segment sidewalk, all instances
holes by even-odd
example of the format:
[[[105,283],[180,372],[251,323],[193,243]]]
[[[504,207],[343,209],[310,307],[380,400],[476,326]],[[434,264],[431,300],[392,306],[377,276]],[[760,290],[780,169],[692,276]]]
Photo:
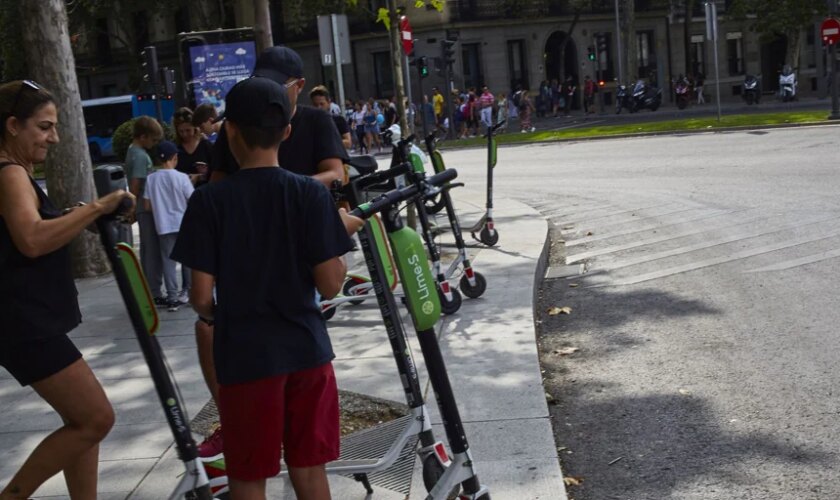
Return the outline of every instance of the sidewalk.
[[[440,341],[480,479],[489,487],[493,499],[565,499],[564,487],[541,380],[534,329],[533,299],[535,278],[543,272],[547,223],[536,211],[516,201],[496,199],[497,225],[501,236],[499,246],[490,250],[478,244],[470,250],[476,270],[486,276],[489,288],[482,299],[465,299],[459,312],[441,321]],[[84,323],[71,335],[102,382],[116,410],[117,424],[101,448],[100,499],[166,499],[183,470],[175,455],[170,434],[113,280],[107,277],[78,282]],[[342,307],[328,324],[337,357],[334,363],[341,389],[404,403],[381,318],[372,300],[363,305]],[[4,484],[38,441],[59,426],[59,419],[30,389],[20,388],[5,371],[0,371],[0,446],[8,459],[0,466],[0,484]],[[190,417],[195,416],[209,399],[197,364],[193,333],[194,314],[187,308],[175,313],[161,312],[160,341],[182,392]],[[458,188],[454,192],[464,226],[472,224],[482,212],[483,194]],[[415,334],[408,332],[426,392],[436,436],[444,437]],[[330,476],[334,499],[365,499],[364,487],[349,478]],[[58,476],[39,489],[36,498],[67,497],[62,477]],[[271,480],[268,498],[295,498],[285,480]],[[408,498],[418,499],[426,497],[417,463]],[[373,499],[403,499],[407,495],[376,486]]]

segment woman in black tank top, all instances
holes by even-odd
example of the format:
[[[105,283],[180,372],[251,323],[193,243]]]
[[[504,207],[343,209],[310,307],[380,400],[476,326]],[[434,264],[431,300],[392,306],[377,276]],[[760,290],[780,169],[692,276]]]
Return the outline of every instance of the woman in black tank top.
[[[51,476],[63,471],[72,498],[96,498],[98,445],[113,425],[114,414],[101,386],[66,334],[81,322],[67,245],[101,215],[113,212],[124,198],[133,196],[123,191],[114,193],[62,215],[32,177],[34,164],[45,161],[48,146],[59,141],[56,130],[57,110],[52,95],[33,81],[8,82],[0,88],[0,363],[23,385],[30,385],[59,413],[65,425],[42,441],[9,483],[0,492],[0,498],[26,498]]]

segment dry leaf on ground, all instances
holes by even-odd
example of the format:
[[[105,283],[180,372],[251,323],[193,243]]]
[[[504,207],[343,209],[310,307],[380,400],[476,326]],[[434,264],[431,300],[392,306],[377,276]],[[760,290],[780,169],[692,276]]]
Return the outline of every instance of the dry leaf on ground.
[[[576,347],[565,347],[560,349],[554,350],[554,353],[562,356],[567,355],[569,355],[579,351],[580,349]]]
[[[553,316],[561,314],[567,314],[565,315],[571,314],[572,310],[572,308],[571,308],[567,306],[563,307],[553,307],[548,309],[547,312],[549,315]]]
[[[564,477],[564,482],[566,486],[578,486],[582,484],[584,480],[582,477],[578,477],[568,476],[569,477]]]
[[[580,285],[576,283],[572,283],[568,286],[571,288],[575,288],[579,286]]]

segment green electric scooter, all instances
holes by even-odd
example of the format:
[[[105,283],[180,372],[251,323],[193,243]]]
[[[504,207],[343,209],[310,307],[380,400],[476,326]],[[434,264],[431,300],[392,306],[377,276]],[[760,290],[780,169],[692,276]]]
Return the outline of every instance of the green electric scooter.
[[[427,487],[433,484],[426,499],[435,500],[449,498],[454,488],[461,488],[460,500],[490,500],[489,490],[481,484],[476,473],[467,438],[437,338],[435,327],[441,316],[441,306],[422,240],[416,232],[403,224],[400,214],[400,204],[406,201],[413,202],[424,196],[430,186],[438,187],[458,176],[455,170],[448,170],[402,188],[393,189],[357,206],[351,213],[359,217],[368,218],[377,213],[382,213],[386,231],[395,259],[397,270],[405,292],[407,306],[415,328],[424,358],[432,387],[436,397],[452,455],[451,463],[439,477],[427,478],[424,466],[424,477]],[[387,288],[378,280],[373,283],[378,292]],[[362,200],[360,193],[351,193],[356,200]],[[432,459],[442,459],[441,454],[435,453]]]

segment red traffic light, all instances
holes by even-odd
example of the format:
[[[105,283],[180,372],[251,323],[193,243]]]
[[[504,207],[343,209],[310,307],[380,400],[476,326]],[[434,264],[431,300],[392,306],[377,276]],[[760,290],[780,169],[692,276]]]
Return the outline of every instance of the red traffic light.
[[[599,80],[598,83],[599,87],[604,87],[605,85],[605,81],[603,80]]]

